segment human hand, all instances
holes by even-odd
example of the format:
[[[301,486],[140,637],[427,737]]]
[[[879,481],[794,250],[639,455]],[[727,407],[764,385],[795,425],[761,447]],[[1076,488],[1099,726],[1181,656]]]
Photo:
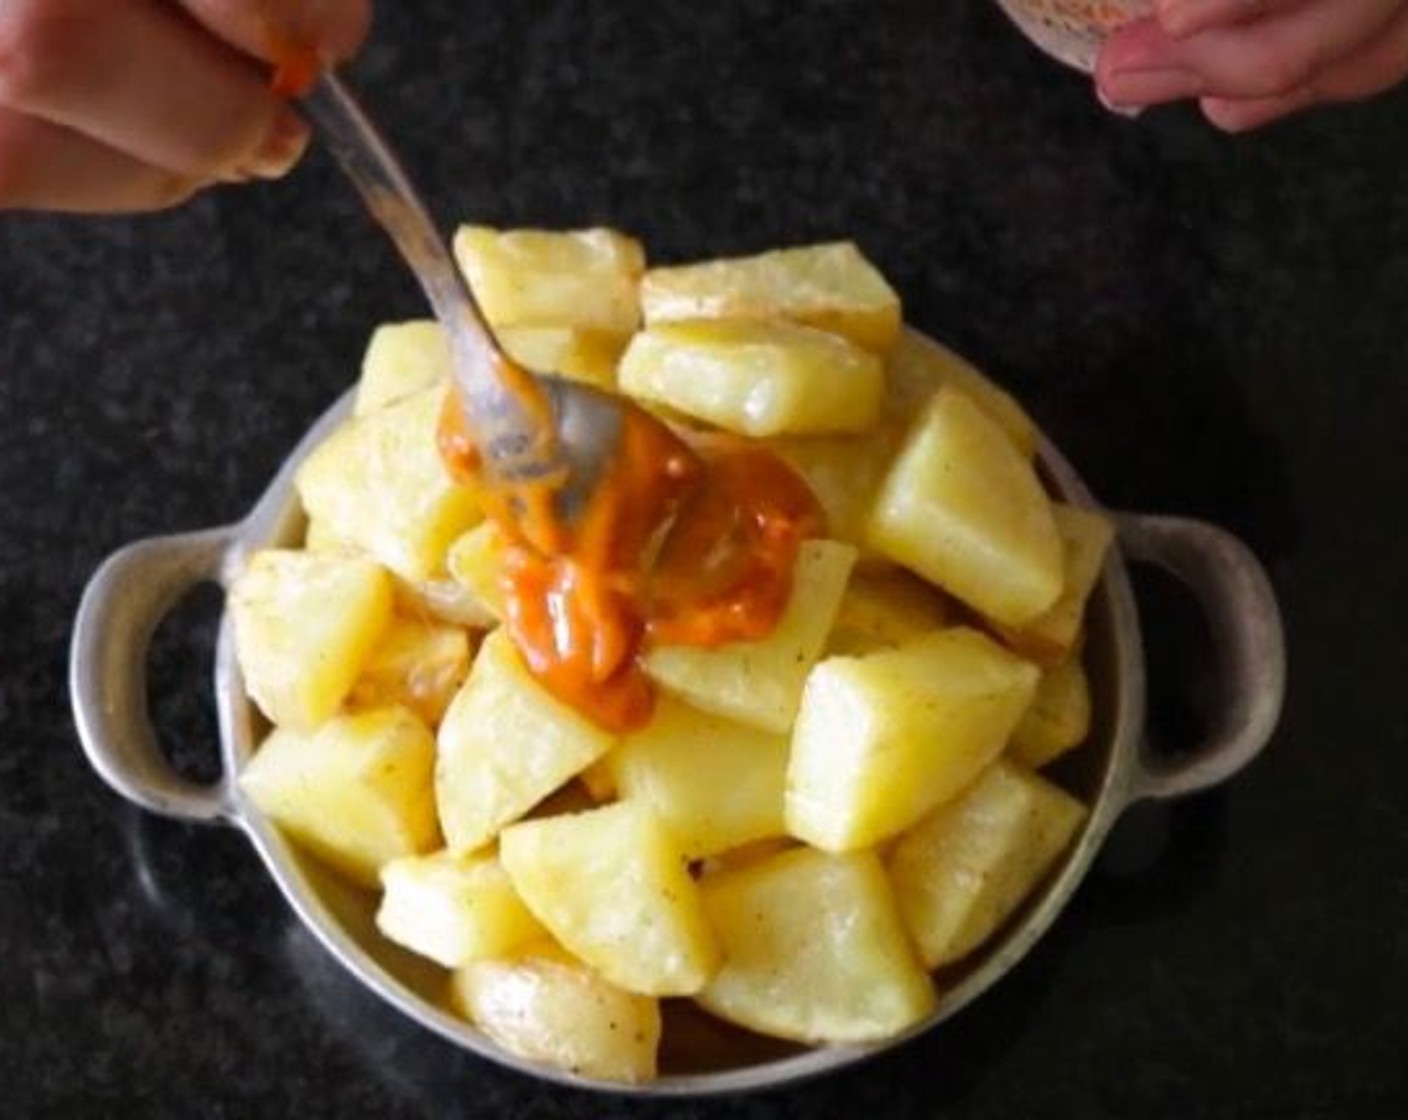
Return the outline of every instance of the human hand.
[[[1388,89],[1408,74],[1408,0],[1157,0],[1155,15],[1122,28],[1103,44],[1094,75],[1102,100],[1117,109],[1134,109],[1176,100],[1197,99],[1207,119],[1227,131],[1246,131],[1313,104],[1363,99]]]
[[[207,184],[281,177],[296,164],[308,141],[308,127],[269,87],[269,69],[279,46],[275,27],[334,62],[352,54],[364,37],[370,20],[370,0],[0,0],[0,208],[109,212],[159,209],[180,203]]]

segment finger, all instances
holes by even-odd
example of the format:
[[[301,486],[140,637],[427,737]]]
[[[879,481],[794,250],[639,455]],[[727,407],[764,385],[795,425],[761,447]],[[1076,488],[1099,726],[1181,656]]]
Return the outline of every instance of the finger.
[[[1408,12],[1404,12],[1369,45],[1320,74],[1311,82],[1291,93],[1271,98],[1237,100],[1205,98],[1200,105],[1206,117],[1218,127],[1231,132],[1241,132],[1259,127],[1317,103],[1354,101],[1374,96],[1394,86],[1408,74]]]
[[[307,141],[307,126],[269,90],[259,67],[198,27],[177,9],[157,0],[8,0],[0,6],[0,104],[72,129],[137,159],[191,179],[217,179],[238,171],[274,178],[293,166]]]
[[[332,61],[341,61],[352,56],[366,37],[371,21],[371,0],[179,0],[180,4],[206,29],[242,52],[272,63],[280,61],[279,45],[290,39]]]
[[[200,186],[197,182],[141,162],[78,133],[50,123],[0,109],[0,209],[38,209],[93,213],[107,213],[162,209],[184,202]]]
[[[1291,6],[1300,0],[1157,0],[1157,15],[1160,23],[1169,35],[1176,38],[1182,38],[1213,27],[1250,21],[1264,16],[1275,10]]]
[[[1335,3],[1300,3],[1251,23],[1212,29],[1185,39],[1172,39],[1155,19],[1146,19],[1116,33],[1105,45],[1097,61],[1097,80],[1106,98],[1120,105],[1146,105],[1192,97],[1255,98],[1289,94],[1310,80],[1313,75],[1366,44],[1390,22],[1401,6],[1401,0],[1339,0]]]

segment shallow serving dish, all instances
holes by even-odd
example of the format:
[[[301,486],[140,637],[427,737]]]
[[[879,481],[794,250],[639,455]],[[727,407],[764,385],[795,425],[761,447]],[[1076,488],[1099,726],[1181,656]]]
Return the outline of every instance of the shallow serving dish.
[[[542,1067],[505,1051],[443,1005],[444,972],[385,941],[374,928],[374,895],[349,886],[292,846],[244,795],[234,779],[255,748],[260,718],[244,693],[227,615],[219,634],[213,675],[224,773],[212,786],[198,786],[178,777],[164,759],[146,705],[146,665],[150,640],[159,621],[198,583],[228,584],[255,549],[300,542],[304,519],[293,486],[294,472],[308,453],[350,412],[350,392],[328,410],[302,440],[247,518],[229,526],[139,541],[111,555],[94,575],[81,601],[71,649],[70,687],[78,733],[92,766],[115,791],[156,814],[243,828],[299,918],[354,977],[405,1014],[459,1046],[522,1072],[571,1085],[652,1095],[705,1095],[774,1087],[834,1070],[905,1042],[945,1021],[1003,976],[1045,931],[1077,888],[1115,820],[1135,801],[1174,797],[1218,784],[1245,766],[1267,742],[1278,718],[1284,686],[1283,638],[1276,602],[1263,570],[1245,545],[1214,526],[1195,520],[1115,512],[1117,540],[1089,604],[1086,658],[1092,686],[1093,724],[1089,742],[1060,763],[1060,782],[1091,805],[1088,821],[1054,872],[1014,918],[961,971],[947,973],[936,1013],[900,1036],[869,1046],[805,1048],[760,1038],[673,1007],[666,1010],[667,1029],[659,1079],[636,1087],[597,1081]],[[1221,701],[1206,741],[1173,760],[1153,755],[1145,739],[1145,661],[1138,614],[1125,562],[1156,564],[1187,585],[1202,608],[1216,649]],[[1044,440],[1038,454],[1045,481],[1055,496],[1077,504],[1096,504],[1078,476],[1057,450]]]

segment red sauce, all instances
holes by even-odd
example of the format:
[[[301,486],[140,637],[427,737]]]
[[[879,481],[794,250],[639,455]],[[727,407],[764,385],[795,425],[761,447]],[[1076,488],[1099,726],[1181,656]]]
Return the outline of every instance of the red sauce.
[[[575,526],[563,525],[553,513],[558,478],[510,487],[486,485],[457,392],[449,394],[436,439],[451,473],[480,492],[486,511],[508,541],[503,574],[509,631],[532,674],[553,694],[608,730],[624,732],[644,725],[654,709],[654,690],[640,663],[646,643],[706,646],[762,638],[774,628],[788,600],[800,541],[824,532],[822,510],[806,484],[775,455],[733,437],[699,437],[693,447],[651,415],[628,405],[618,455]],[[277,60],[271,88],[283,97],[302,97],[316,81],[321,67],[316,54],[275,19],[266,19],[271,57]],[[539,413],[548,432],[545,397],[526,371],[502,359],[497,374],[528,408]]]
[[[552,514],[553,482],[501,489],[486,487],[457,396],[450,394],[440,422],[439,447],[452,472],[484,494],[486,510],[509,542],[504,569],[508,628],[530,671],[550,692],[608,730],[623,732],[643,726],[654,709],[654,688],[641,667],[641,656],[648,643],[706,646],[761,638],[772,630],[788,601],[799,542],[824,531],[821,509],[808,487],[776,456],[736,438],[706,437],[691,444],[646,412],[627,405],[621,443],[609,475],[599,483],[576,526],[564,526]]]

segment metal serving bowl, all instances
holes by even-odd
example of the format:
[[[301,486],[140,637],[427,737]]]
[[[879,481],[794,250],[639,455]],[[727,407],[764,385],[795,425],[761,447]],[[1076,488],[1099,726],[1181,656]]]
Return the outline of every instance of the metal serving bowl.
[[[244,691],[227,614],[220,629],[213,675],[224,773],[209,787],[179,778],[162,755],[146,704],[146,666],[152,634],[160,620],[196,585],[212,581],[226,589],[255,549],[299,543],[305,523],[292,481],[300,462],[350,411],[350,393],[325,413],[291,455],[251,513],[239,523],[199,532],[144,539],[115,552],[94,574],[81,601],[71,649],[70,688],[78,732],[91,765],[114,790],[149,811],[181,819],[243,828],[299,918],[355,978],[411,1018],[467,1051],[534,1076],[580,1087],[669,1096],[718,1094],[781,1086],[850,1065],[934,1029],[995,983],[1020,960],[1072,896],[1117,817],[1138,800],[1171,798],[1216,785],[1243,768],[1268,741],[1278,717],[1284,686],[1284,644],[1276,602],[1264,572],[1246,546],[1217,527],[1186,519],[1115,512],[1117,538],[1088,609],[1086,659],[1092,684],[1093,726],[1089,742],[1060,763],[1060,781],[1091,807],[1078,837],[1039,891],[969,963],[946,978],[936,1012],[904,1034],[872,1045],[807,1048],[783,1044],[716,1024],[677,1000],[666,1008],[666,1042],[658,1080],[632,1087],[583,1078],[523,1060],[503,1049],[444,1006],[445,973],[381,938],[374,925],[375,896],[346,884],[295,848],[241,791],[235,779],[254,751],[261,719]],[[1192,591],[1208,622],[1217,656],[1221,701],[1206,741],[1172,761],[1153,754],[1145,739],[1145,660],[1138,614],[1125,565],[1132,560],[1166,569]],[[1038,460],[1050,492],[1075,504],[1096,504],[1072,468],[1049,443],[1042,443]]]

